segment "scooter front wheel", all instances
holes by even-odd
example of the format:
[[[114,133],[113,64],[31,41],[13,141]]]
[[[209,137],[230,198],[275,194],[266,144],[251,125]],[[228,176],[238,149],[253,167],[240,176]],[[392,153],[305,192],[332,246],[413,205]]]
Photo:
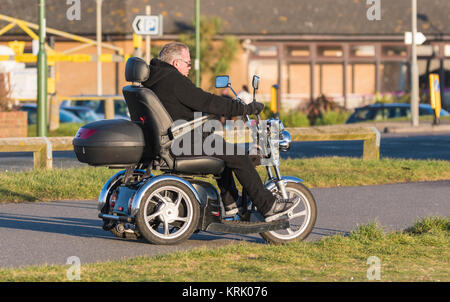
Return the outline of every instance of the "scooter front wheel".
[[[300,199],[300,204],[293,209],[293,214],[289,220],[290,226],[288,229],[259,233],[267,242],[275,244],[282,244],[293,241],[305,239],[311,232],[315,224],[317,213],[316,203],[312,194],[307,187],[300,183],[295,183],[291,182],[286,184],[286,192],[288,195],[289,199],[297,197]],[[277,188],[275,186],[274,193],[276,192]]]
[[[153,244],[166,245],[178,244],[190,237],[197,228],[200,212],[199,205],[194,195],[185,185],[175,181],[165,181],[157,184],[146,192],[144,196],[136,218],[136,225],[139,232],[146,240]]]

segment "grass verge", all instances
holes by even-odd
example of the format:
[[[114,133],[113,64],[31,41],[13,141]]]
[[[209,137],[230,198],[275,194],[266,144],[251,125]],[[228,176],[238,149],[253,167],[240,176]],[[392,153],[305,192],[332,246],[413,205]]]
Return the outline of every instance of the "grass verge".
[[[140,257],[121,261],[90,264],[82,264],[80,277],[83,282],[121,281],[126,282],[142,281],[165,282],[244,282],[341,281],[366,281],[379,276],[379,281],[450,281],[450,252],[448,248],[450,241],[450,219],[441,217],[429,217],[418,221],[414,226],[402,232],[386,232],[375,222],[360,226],[347,236],[337,235],[313,242],[295,242],[281,246],[244,243],[234,244],[212,249],[201,248],[190,251],[152,257]],[[70,266],[37,266],[19,269],[0,269],[0,281],[68,281],[66,275]],[[379,261],[380,267],[374,267],[375,262]]]
[[[283,160],[280,168],[283,175],[292,175],[302,179],[309,188],[320,187],[352,186],[373,185],[391,183],[412,182],[446,180],[450,179],[450,161],[424,160],[399,160],[395,159],[363,160],[356,158],[333,157],[329,158],[298,159]],[[84,200],[96,199],[103,185],[117,170],[112,170],[105,168],[97,168],[87,167],[85,168],[56,169],[49,171],[0,172],[0,203],[13,202],[23,202],[78,199]],[[264,167],[257,167],[263,181],[267,179]],[[208,179],[214,183],[213,178]]]
[[[61,123],[58,129],[53,131],[49,131],[48,133],[48,137],[61,137],[70,136],[74,137],[79,129],[80,128],[85,124],[71,123]],[[28,137],[36,137],[37,133],[37,126],[34,124],[28,126]]]

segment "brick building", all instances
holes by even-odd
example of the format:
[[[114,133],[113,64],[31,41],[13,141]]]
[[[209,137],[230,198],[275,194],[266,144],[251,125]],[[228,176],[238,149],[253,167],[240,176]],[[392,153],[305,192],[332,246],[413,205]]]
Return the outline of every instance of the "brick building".
[[[402,97],[410,90],[410,47],[404,43],[404,33],[411,28],[411,0],[380,0],[380,20],[369,20],[368,14],[373,5],[364,0],[245,0],[210,0],[201,2],[201,15],[221,17],[224,31],[216,37],[219,41],[223,35],[234,35],[240,40],[240,50],[229,71],[236,91],[256,73],[262,77],[261,96],[268,100],[271,85],[280,84],[284,108],[298,107],[323,93],[350,108],[365,103],[374,101],[376,92]],[[170,40],[176,40],[181,32],[192,31],[195,7],[195,0],[103,0],[103,40],[123,48],[126,53],[133,54],[131,22],[136,14],[144,14],[146,5],[152,5],[152,14],[164,15],[164,36],[151,42],[160,44]],[[428,41],[418,49],[422,92],[426,93],[429,73],[440,73],[443,93],[450,88],[450,2],[446,0],[418,0],[419,10],[418,30],[426,35]],[[47,0],[47,26],[61,30],[95,39],[96,19],[95,0],[80,0],[81,7],[80,20],[69,21],[67,17],[68,3],[58,0]],[[80,63],[60,62],[55,66],[58,95],[94,94],[96,90],[96,62]],[[0,13],[6,15],[37,23],[37,4],[30,5],[30,0],[2,0]],[[123,77],[123,63],[104,63],[104,93],[117,94],[125,84]],[[0,36],[0,43],[13,40],[28,40],[26,52],[31,50],[31,40],[17,27]],[[54,38],[56,51],[64,51],[78,44],[59,38]],[[83,49],[83,53],[96,53],[95,47]],[[450,108],[450,91],[444,106]]]

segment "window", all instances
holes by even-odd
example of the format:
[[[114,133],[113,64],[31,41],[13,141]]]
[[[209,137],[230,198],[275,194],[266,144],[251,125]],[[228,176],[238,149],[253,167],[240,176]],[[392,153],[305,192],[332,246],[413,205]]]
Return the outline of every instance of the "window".
[[[343,55],[343,51],[341,46],[318,46],[317,51],[319,56],[330,57],[342,57]]]
[[[278,61],[274,59],[265,59],[263,60],[250,60],[248,66],[249,78],[250,80],[253,75],[257,75],[261,76],[259,87],[258,95],[261,96],[266,95],[270,97],[271,90],[271,86],[278,83]]]
[[[419,45],[417,48],[417,55],[420,56],[434,56],[434,55],[439,53],[439,46],[435,45]]]
[[[259,56],[277,56],[278,54],[278,50],[277,46],[273,45],[269,45],[267,46],[256,46],[256,48],[254,51],[254,55]]]
[[[448,45],[445,45],[444,50],[444,52],[445,56],[450,57],[450,44],[446,44]]]
[[[358,121],[372,120],[373,119],[375,115],[377,110],[375,109],[360,109],[355,111],[355,120]]]
[[[322,63],[316,65],[316,76],[319,76],[315,83],[318,83],[319,93],[328,96],[343,96],[343,64],[334,64]]]
[[[410,81],[409,65],[405,62],[384,62],[380,67],[380,71],[382,76],[381,91],[382,93],[387,92],[391,93],[398,92],[405,92],[409,91]]]
[[[351,56],[362,57],[370,57],[375,56],[375,46],[371,45],[357,45],[355,46],[351,46],[350,52]]]
[[[375,94],[376,68],[375,64],[371,63],[352,63],[347,66],[347,91],[354,94]]]
[[[386,46],[382,46],[382,52],[383,56],[389,56],[387,57],[398,56],[406,56],[407,54],[406,46],[398,45],[384,45]]]
[[[284,93],[302,95],[302,97],[308,98],[310,94],[310,81],[311,69],[309,64],[301,63],[287,63],[282,65],[282,75],[283,81],[282,86],[282,90]]]
[[[287,46],[286,48],[287,56],[300,57],[309,57],[310,55],[310,51],[309,46]]]
[[[410,114],[410,109],[405,107],[401,108],[389,108],[388,111],[388,118],[395,118],[408,117],[412,116]]]

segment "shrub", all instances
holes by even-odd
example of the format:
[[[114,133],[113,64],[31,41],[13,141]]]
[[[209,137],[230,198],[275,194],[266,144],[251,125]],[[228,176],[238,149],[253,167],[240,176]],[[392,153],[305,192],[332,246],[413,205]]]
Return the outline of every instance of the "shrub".
[[[308,118],[306,114],[300,111],[293,111],[289,113],[280,113],[280,119],[285,127],[309,127],[310,125]]]
[[[376,241],[382,239],[385,235],[383,230],[380,226],[376,220],[364,225],[358,225],[357,229],[356,230],[351,232],[349,236],[352,239],[357,240],[361,242]]]
[[[417,235],[428,233],[440,232],[442,231],[446,232],[450,231],[450,220],[449,218],[437,217],[427,217],[425,218],[420,220],[416,222],[414,226],[405,230],[405,232]]]
[[[321,117],[320,117],[316,120],[315,125],[329,125],[344,124],[350,115],[350,112],[349,112],[328,111],[323,113]]]

